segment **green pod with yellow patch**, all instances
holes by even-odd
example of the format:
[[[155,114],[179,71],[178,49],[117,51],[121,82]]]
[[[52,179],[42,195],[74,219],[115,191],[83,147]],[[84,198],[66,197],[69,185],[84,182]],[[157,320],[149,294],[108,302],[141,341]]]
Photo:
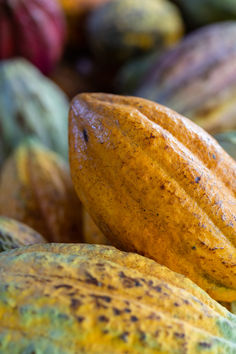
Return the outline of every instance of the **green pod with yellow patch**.
[[[183,353],[187,350],[189,354],[200,352],[215,353],[236,353],[236,317],[219,304],[210,298],[207,294],[188,279],[147,258],[135,254],[122,252],[110,246],[59,244],[48,244],[44,245],[35,245],[0,254],[0,344],[2,353],[38,352],[43,353],[114,353],[145,354],[164,353]]]
[[[210,133],[215,134],[226,131],[236,129],[236,107],[235,103],[236,95],[236,21],[210,25],[200,29],[186,36],[184,40],[173,49],[164,54],[161,58],[151,65],[141,84],[134,91],[135,95],[149,99],[169,107],[191,119]]]
[[[103,61],[114,64],[122,62],[129,58],[155,50],[161,51],[174,44],[179,41],[183,33],[183,23],[177,8],[167,0],[147,0],[143,2],[139,0],[113,0],[96,9],[90,16],[88,20],[88,32],[90,45],[94,54]]]
[[[33,244],[45,243],[46,241],[42,236],[32,229],[26,225],[15,220],[0,215],[0,252]]]
[[[7,159],[2,168],[0,179],[0,214],[20,221],[28,225],[37,231],[48,240],[54,242],[77,242],[81,241],[82,233],[82,206],[75,193],[70,177],[67,163],[58,155],[40,144],[36,140],[28,139],[20,145],[11,156]]]

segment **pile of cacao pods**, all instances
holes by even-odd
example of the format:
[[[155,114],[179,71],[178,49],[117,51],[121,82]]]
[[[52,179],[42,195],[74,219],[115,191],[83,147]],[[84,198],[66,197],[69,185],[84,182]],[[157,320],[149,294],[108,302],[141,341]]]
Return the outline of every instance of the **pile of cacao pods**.
[[[236,353],[236,90],[236,3],[231,0],[146,0],[0,0],[0,353],[38,353],[42,354],[87,353],[129,354],[158,353]]]

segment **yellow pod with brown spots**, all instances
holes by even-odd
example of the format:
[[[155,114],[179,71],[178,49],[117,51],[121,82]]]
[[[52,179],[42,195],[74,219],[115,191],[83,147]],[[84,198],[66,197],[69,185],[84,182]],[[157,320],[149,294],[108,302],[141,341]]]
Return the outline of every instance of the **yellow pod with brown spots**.
[[[236,353],[236,317],[212,299],[201,289],[182,275],[175,273],[151,260],[136,254],[122,252],[110,246],[76,244],[46,244],[26,247],[0,254],[0,347],[2,353],[89,353],[100,354],[104,353],[121,354],[184,353],[193,354],[200,353]]]
[[[77,242],[81,241],[82,229],[82,207],[80,202],[77,197],[72,184],[67,165],[60,156],[44,147],[33,140],[28,140],[19,146],[11,157],[7,160],[2,169],[0,179],[0,214],[20,221],[28,225],[37,231],[49,241],[58,242]]]
[[[26,225],[15,220],[6,217],[0,216],[0,252],[33,244],[41,243],[45,243],[46,241],[42,236],[32,229]]]
[[[80,199],[105,236],[111,239],[111,243],[124,250],[135,251],[153,259],[175,271],[186,275],[210,294],[216,300],[228,302],[236,301],[236,163],[219,145],[216,140],[188,119],[165,107],[141,98],[127,97],[96,93],[98,94],[80,94],[72,102],[70,112],[70,162],[73,182]]]

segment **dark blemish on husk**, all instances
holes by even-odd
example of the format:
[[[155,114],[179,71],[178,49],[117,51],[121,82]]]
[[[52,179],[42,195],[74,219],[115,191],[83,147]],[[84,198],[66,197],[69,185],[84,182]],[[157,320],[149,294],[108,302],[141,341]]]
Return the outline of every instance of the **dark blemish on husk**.
[[[129,313],[132,311],[128,308],[126,308],[125,307],[124,312]]]
[[[80,305],[81,307],[81,301],[77,299],[73,299],[75,298],[71,299],[71,305],[70,306],[71,308],[76,310]]]
[[[140,332],[140,340],[143,341],[146,339],[146,336],[145,332],[141,331]]]
[[[212,154],[213,159],[216,159],[216,155],[214,154]]]
[[[97,300],[102,300],[108,303],[110,303],[112,301],[111,297],[102,295],[96,295],[92,294],[91,296],[94,298],[99,299]]]
[[[66,284],[62,284],[54,286],[55,289],[66,288],[66,289],[70,289],[74,288],[70,285]]]
[[[109,322],[109,320],[106,316],[102,315],[98,317],[98,320],[101,322]]]
[[[196,250],[196,246],[194,246],[193,245],[192,250]]]
[[[179,307],[180,305],[180,303],[179,305],[176,301],[174,304],[175,307]]]
[[[80,316],[78,316],[77,319],[78,322],[81,323],[84,321],[84,317]]]
[[[178,333],[176,332],[174,333],[175,337],[180,338],[185,338],[185,334],[183,333]]]
[[[121,339],[125,342],[129,341],[128,340],[128,338],[127,338],[129,334],[129,332],[125,332],[120,335],[120,339]]]
[[[86,277],[85,282],[89,284],[92,284],[98,286],[102,286],[102,283],[100,282],[94,277],[89,273],[87,272],[85,272]]]
[[[120,315],[121,314],[121,310],[117,309],[118,308],[113,308],[113,311],[114,315]]]
[[[160,188],[162,190],[166,189],[165,188],[165,185],[161,185]]]
[[[138,318],[137,317],[133,315],[133,316],[130,317],[131,322],[137,322],[138,320]]]
[[[83,129],[83,136],[86,143],[88,143],[88,134],[86,129]]]
[[[142,286],[139,280],[138,280],[134,278],[129,277],[124,274],[124,272],[120,272],[119,275],[119,276],[122,280],[122,283],[125,288],[129,288]]]
[[[201,179],[201,177],[196,177],[195,179],[195,183],[199,183],[199,182]]]
[[[155,289],[154,290],[160,293],[162,290],[163,289],[159,286],[155,286],[151,288]]]
[[[203,348],[211,348],[212,344],[211,343],[203,342],[199,342],[199,346]]]

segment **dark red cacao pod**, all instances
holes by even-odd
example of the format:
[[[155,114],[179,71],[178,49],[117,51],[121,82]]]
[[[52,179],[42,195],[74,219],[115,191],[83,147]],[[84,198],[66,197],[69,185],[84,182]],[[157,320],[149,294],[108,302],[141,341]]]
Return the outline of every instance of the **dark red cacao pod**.
[[[18,56],[25,57],[38,67],[42,72],[46,74],[50,72],[60,57],[62,53],[65,36],[65,22],[63,13],[57,0],[0,0],[0,59],[5,59]]]

